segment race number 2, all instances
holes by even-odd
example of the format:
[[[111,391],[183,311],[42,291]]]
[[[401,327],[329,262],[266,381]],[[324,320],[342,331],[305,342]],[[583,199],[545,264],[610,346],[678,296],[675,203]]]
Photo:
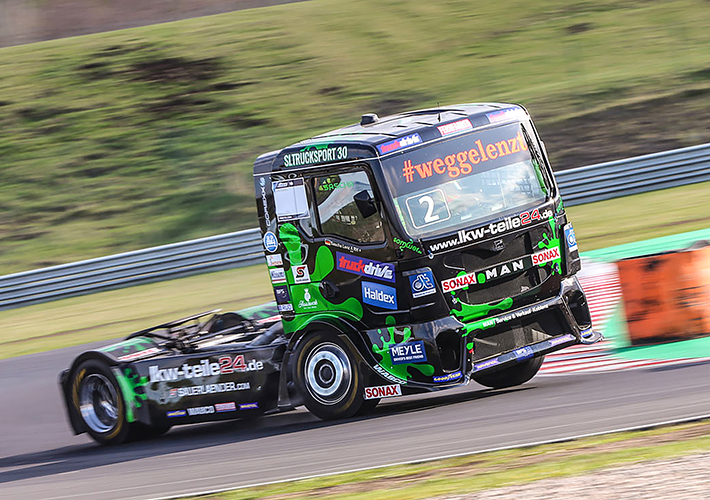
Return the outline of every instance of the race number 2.
[[[451,217],[450,211],[444,194],[441,189],[436,189],[425,193],[421,193],[406,199],[406,203],[413,225],[417,228],[447,220]]]

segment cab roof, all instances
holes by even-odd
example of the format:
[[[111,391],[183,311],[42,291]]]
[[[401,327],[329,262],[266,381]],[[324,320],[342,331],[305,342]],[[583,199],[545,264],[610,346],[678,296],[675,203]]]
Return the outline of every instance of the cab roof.
[[[333,130],[296,143],[283,149],[261,155],[254,163],[254,174],[261,174],[273,171],[288,171],[294,168],[284,164],[285,156],[311,150],[329,148],[342,145],[350,149],[358,158],[382,156],[390,152],[443,137],[472,130],[489,124],[519,121],[528,115],[526,111],[521,105],[505,103],[467,103],[437,108],[423,109],[396,114],[380,118],[374,114],[364,114],[359,123]],[[314,165],[331,161],[332,157],[343,160],[336,154],[305,157],[305,161],[313,157],[314,162],[306,161],[298,166]],[[326,161],[317,161],[320,157]]]

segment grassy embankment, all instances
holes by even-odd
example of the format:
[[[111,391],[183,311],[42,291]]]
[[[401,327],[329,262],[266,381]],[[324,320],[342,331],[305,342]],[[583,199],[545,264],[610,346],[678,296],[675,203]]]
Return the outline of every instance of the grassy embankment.
[[[234,310],[274,299],[265,266],[253,266],[245,268],[100,293],[0,312],[0,359],[24,354],[95,341],[112,339],[149,326],[197,312],[218,308]],[[568,208],[582,251],[708,227],[710,217],[705,210],[710,182]],[[683,205],[678,205],[678,199],[683,199]]]
[[[704,0],[632,1],[504,0],[488,3],[448,0],[425,2],[393,0],[316,0],[305,2],[82,37],[0,49],[0,274],[99,256],[253,226],[254,203],[250,171],[254,156],[313,134],[355,121],[364,112],[387,113],[442,103],[500,100],[520,101],[532,110],[556,166],[572,166],[709,141],[710,109],[710,10]]]
[[[456,458],[373,469],[360,472],[332,475],[318,478],[247,488],[193,498],[228,500],[265,499],[301,499],[316,497],[320,499],[419,499],[468,493],[504,486],[523,484],[542,479],[579,475],[609,467],[654,460],[668,459],[691,454],[708,452],[710,448],[710,423],[705,422],[641,431],[607,435],[568,442],[479,454],[472,454]]]

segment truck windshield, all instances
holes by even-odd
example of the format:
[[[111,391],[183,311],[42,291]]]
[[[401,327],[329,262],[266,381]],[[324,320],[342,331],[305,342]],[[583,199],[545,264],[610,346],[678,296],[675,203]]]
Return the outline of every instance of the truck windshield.
[[[532,156],[521,123],[506,126],[454,138],[395,155],[383,161],[383,166],[399,217],[409,235],[415,237],[427,237],[499,218],[545,201],[549,191],[538,160]]]

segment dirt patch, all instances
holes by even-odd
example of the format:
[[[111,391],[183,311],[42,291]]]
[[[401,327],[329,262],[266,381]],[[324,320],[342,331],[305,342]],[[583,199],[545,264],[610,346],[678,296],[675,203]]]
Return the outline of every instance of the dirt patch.
[[[226,120],[229,125],[237,129],[242,129],[255,127],[265,125],[269,123],[268,119],[251,114],[247,113],[241,113],[229,116]]]
[[[127,72],[135,80],[162,83],[194,83],[212,80],[222,74],[223,69],[221,61],[217,58],[192,59],[176,56],[151,59],[134,63]]]
[[[559,170],[625,158],[710,142],[710,88],[687,88],[674,95],[621,105],[587,113],[565,120],[542,118],[538,127],[541,137],[545,141],[554,169]]]
[[[590,23],[577,23],[566,27],[565,31],[569,34],[577,34],[587,32],[594,28]]]

